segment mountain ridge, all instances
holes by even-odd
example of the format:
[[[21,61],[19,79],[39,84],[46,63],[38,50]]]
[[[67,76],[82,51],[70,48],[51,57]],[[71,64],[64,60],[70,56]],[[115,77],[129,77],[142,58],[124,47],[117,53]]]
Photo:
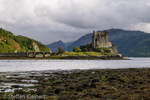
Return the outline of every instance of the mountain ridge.
[[[50,49],[51,47],[52,52],[58,52],[58,47],[61,47],[62,50],[65,50],[65,43],[60,40],[56,42],[54,42],[52,43],[47,45]]]
[[[150,34],[148,33],[142,32],[144,31],[132,30],[134,31],[129,30],[117,29],[111,28],[113,29],[106,30],[104,30],[109,32],[109,39],[112,43],[113,44],[117,44],[119,49],[119,54],[120,52],[123,56],[138,57],[150,57]],[[73,47],[78,47],[84,45],[88,43],[92,43],[92,34],[94,33],[89,33],[87,34],[83,36],[82,36],[75,41],[69,46],[67,47],[68,49],[66,50],[71,51],[72,51]],[[99,29],[98,31],[100,31]]]

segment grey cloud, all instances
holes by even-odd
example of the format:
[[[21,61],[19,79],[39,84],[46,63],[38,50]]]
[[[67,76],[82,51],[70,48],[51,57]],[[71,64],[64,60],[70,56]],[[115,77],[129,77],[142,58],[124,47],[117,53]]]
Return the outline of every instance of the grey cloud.
[[[130,24],[135,24],[141,22],[149,21],[149,15],[148,10],[150,9],[149,6],[146,5],[144,1],[134,0],[124,0],[118,1],[120,0],[115,0],[116,2],[116,3],[109,0],[105,0],[108,2],[104,2],[103,1],[104,5],[101,4],[101,0],[89,8],[79,7],[78,8],[78,3],[75,7],[77,8],[70,8],[70,9],[66,11],[62,10],[63,8],[61,5],[55,15],[59,15],[57,16],[55,16],[55,20],[62,23],[75,27],[80,28],[91,28],[96,27],[94,28],[100,27],[104,28],[106,27],[110,28],[108,27],[118,26],[118,27],[126,25],[130,26]]]

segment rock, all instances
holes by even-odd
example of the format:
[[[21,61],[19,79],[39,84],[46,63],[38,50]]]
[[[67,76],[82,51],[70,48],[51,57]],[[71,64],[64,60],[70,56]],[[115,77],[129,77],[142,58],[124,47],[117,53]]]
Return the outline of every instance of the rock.
[[[83,88],[89,87],[90,86],[86,83],[85,83],[81,86],[83,86]]]
[[[63,89],[57,88],[55,90],[56,95],[57,94],[59,94],[62,90]]]
[[[93,79],[91,82],[93,83],[98,82],[99,82],[99,79]]]
[[[118,54],[118,57],[122,57],[122,55],[120,54]]]
[[[96,84],[92,83],[90,86],[90,87],[95,88],[96,88]]]
[[[20,88],[22,86],[17,85],[13,85],[10,87],[15,88]]]
[[[81,91],[82,92],[83,91],[82,87],[77,87],[76,91]]]
[[[129,84],[135,84],[139,82],[135,80],[134,80],[132,80],[127,83]]]
[[[75,88],[71,86],[72,87],[69,87],[70,90],[74,90]]]
[[[117,80],[117,78],[113,77],[109,78],[106,80],[109,81]]]
[[[56,100],[68,100],[68,99],[64,97],[61,97]]]

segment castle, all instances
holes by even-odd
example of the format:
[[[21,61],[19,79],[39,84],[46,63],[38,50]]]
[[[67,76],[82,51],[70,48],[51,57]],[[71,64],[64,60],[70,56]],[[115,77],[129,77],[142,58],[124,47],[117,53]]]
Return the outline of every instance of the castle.
[[[105,31],[103,32],[97,32],[93,31],[92,42],[92,47],[95,48],[108,48],[112,50],[113,52],[118,53],[118,46],[116,45],[112,45],[110,41],[109,40],[109,36],[108,35],[109,33]]]

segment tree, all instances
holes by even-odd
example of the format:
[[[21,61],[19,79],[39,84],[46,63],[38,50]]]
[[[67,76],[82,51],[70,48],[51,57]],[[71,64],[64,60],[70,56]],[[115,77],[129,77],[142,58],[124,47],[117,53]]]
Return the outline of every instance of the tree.
[[[83,48],[82,51],[84,52],[88,52],[88,49],[87,48]]]
[[[78,47],[74,47],[73,50],[73,52],[81,52],[81,49]]]
[[[65,51],[61,49],[63,48],[59,47],[58,48],[58,53],[64,53]]]
[[[106,48],[96,48],[95,51],[97,52],[101,52],[110,53],[112,51],[110,49]]]
[[[107,48],[103,48],[104,52],[109,53],[111,52],[111,50]]]
[[[62,50],[62,48],[60,47],[58,47],[58,52],[61,52]]]
[[[95,51],[98,52],[102,52],[102,48],[96,48]]]

